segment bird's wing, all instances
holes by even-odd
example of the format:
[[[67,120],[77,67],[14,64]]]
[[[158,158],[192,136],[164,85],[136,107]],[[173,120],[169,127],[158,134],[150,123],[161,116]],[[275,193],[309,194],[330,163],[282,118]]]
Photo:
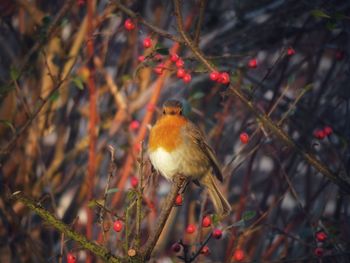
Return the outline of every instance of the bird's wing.
[[[220,181],[223,181],[223,178],[219,163],[212,149],[207,143],[204,136],[196,125],[190,122],[188,122],[188,124],[183,128],[185,129],[183,133],[184,136],[188,137],[188,140],[194,143],[199,149],[208,159],[213,169],[214,174],[215,174]]]

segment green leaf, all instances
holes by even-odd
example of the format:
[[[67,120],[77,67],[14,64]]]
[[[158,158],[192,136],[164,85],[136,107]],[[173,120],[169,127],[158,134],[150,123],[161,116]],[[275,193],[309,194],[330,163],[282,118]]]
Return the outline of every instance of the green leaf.
[[[158,48],[160,49],[156,49],[156,52],[162,55],[169,55],[169,49],[167,48]]]
[[[243,214],[242,218],[244,221],[248,221],[255,217],[256,216],[256,212],[254,211],[245,211]]]
[[[213,214],[212,217],[212,219],[213,225],[217,226],[219,224],[220,220],[219,216],[217,214]]]
[[[59,93],[57,89],[50,97],[49,100],[53,102],[57,100],[59,97]]]
[[[47,15],[48,16],[44,16],[42,19],[43,26],[46,27],[50,25],[48,24],[50,24],[52,20],[51,16]]]
[[[13,125],[10,121],[6,120],[0,120],[0,124],[3,124],[11,129],[11,130],[14,134],[16,131]]]
[[[156,43],[155,48],[155,50],[162,49],[165,47],[159,43]]]
[[[316,18],[332,18],[323,11],[319,9],[316,9],[311,11],[311,15],[312,15]]]
[[[130,189],[127,193],[127,197],[126,198],[129,204],[130,203],[135,199],[137,195],[136,191],[134,189]]]
[[[242,219],[238,221],[230,225],[229,224],[229,228],[236,227],[245,227],[246,225],[245,220]]]
[[[337,28],[337,23],[334,21],[328,21],[326,24],[327,29],[331,31]]]
[[[313,89],[313,85],[315,84],[312,83],[310,83],[306,85],[303,89],[307,92]]]
[[[106,194],[110,194],[118,192],[120,190],[117,188],[112,188],[108,190]]]
[[[76,87],[80,90],[83,90],[84,88],[84,86],[82,78],[77,76],[78,77],[74,77],[72,80],[72,81]]]
[[[348,18],[347,16],[341,13],[335,13],[333,17],[338,20],[340,20]]]
[[[192,101],[193,100],[197,100],[203,98],[205,95],[206,94],[200,91],[199,91],[195,93],[191,96]]]
[[[105,201],[101,200],[94,199],[88,202],[88,206],[89,208],[93,208],[97,206],[104,206],[104,202]]]
[[[11,67],[10,72],[11,79],[15,81],[18,80],[18,79],[20,75],[19,71],[15,67]]]

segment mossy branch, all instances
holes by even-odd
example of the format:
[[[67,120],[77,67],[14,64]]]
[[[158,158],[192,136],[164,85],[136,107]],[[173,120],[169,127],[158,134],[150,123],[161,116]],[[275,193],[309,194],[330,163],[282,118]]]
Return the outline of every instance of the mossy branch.
[[[60,220],[58,219],[52,214],[43,208],[37,203],[30,199],[26,197],[19,191],[12,194],[11,199],[18,201],[22,203],[31,210],[40,216],[46,223],[55,228],[61,233],[63,233],[68,237],[77,242],[84,248],[90,251],[96,255],[100,257],[107,262],[118,263],[122,262],[122,259],[114,256],[105,248],[94,243],[90,241],[84,236],[72,230],[69,226],[65,224]]]

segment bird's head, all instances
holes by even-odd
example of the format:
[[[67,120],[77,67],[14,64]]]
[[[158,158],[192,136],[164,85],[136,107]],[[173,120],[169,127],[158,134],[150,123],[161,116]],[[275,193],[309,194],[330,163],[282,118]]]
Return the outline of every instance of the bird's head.
[[[163,105],[163,115],[182,115],[183,107],[181,102],[177,100],[167,100]]]

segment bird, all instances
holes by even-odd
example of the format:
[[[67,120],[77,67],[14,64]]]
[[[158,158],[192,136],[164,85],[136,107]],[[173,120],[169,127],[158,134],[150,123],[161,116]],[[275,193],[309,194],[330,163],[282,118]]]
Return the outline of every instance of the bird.
[[[180,174],[188,180],[196,182],[207,189],[215,210],[219,216],[227,216],[231,210],[231,206],[218,187],[215,177],[222,182],[223,178],[219,163],[213,151],[208,144],[202,132],[196,125],[183,115],[183,106],[181,102],[177,100],[171,99],[164,102],[162,109],[162,114],[151,129],[148,144],[148,154],[152,165],[162,176],[171,181],[176,174]]]

